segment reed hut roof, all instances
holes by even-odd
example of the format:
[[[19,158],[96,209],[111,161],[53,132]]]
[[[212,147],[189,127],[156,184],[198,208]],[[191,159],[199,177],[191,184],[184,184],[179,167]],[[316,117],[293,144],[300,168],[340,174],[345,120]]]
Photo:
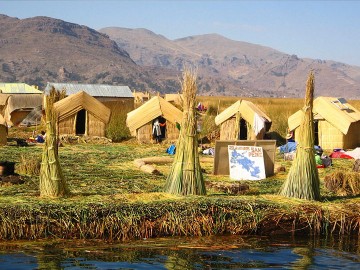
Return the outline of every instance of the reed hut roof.
[[[24,83],[0,83],[0,93],[7,94],[42,94],[43,92],[34,87]]]
[[[360,121],[360,111],[359,111],[348,103],[344,98],[326,97],[322,97],[315,98],[313,108],[314,119],[319,120],[325,120],[331,124],[336,128],[346,135],[348,132],[349,128],[352,123]],[[288,125],[290,130],[295,130],[300,124],[304,113],[301,109],[288,118]]]
[[[262,111],[254,104],[252,102],[244,100],[239,100],[227,108],[222,112],[218,115],[216,116],[215,121],[216,125],[219,125],[235,115],[236,113],[240,112],[242,118],[243,118],[248,122],[252,124],[255,120],[255,118],[260,116],[260,117],[264,118],[266,122],[271,123],[271,119]]]
[[[42,95],[36,94],[13,94],[7,96],[5,104],[6,104],[6,108],[5,110],[9,113],[11,113],[16,110],[28,110],[30,111],[35,108],[42,105],[42,99],[43,99]]]
[[[136,130],[159,116],[163,116],[167,120],[175,124],[176,121],[180,123],[182,119],[182,112],[177,108],[159,96],[155,96],[145,103],[136,109],[128,113],[126,122],[128,127],[133,134]]]
[[[4,106],[3,110],[5,121],[9,124],[16,125],[20,121],[24,120],[19,118],[19,116],[15,117],[16,112],[21,112],[22,116],[26,117],[26,112],[31,112],[35,108],[41,106],[43,97],[39,94],[0,94],[1,107]]]
[[[85,92],[91,96],[96,97],[115,97],[130,98],[134,98],[133,94],[128,86],[119,86],[99,84],[85,84],[63,83],[52,83],[48,82],[44,92],[49,93],[53,86],[57,91],[66,90],[66,95],[70,95],[75,94],[81,91]]]
[[[111,112],[109,108],[104,105],[93,97],[83,91],[73,94],[59,101],[54,104],[54,110],[59,113],[59,122],[78,112],[83,109],[87,110],[91,114],[102,122],[107,123],[109,122]]]

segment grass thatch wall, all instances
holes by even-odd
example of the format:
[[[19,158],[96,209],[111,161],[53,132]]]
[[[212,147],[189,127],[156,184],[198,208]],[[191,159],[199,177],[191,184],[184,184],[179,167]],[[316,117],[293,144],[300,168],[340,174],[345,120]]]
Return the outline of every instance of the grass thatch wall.
[[[87,111],[86,114],[85,134],[83,134],[89,136],[97,136],[104,137],[105,135],[105,129],[106,125],[95,117],[90,114]],[[76,114],[73,115],[59,122],[58,126],[58,130],[60,135],[76,135],[75,122],[76,124]]]
[[[344,137],[344,148],[346,149],[350,149],[355,148],[360,146],[360,122],[356,122],[351,124],[348,132]]]
[[[153,127],[152,126],[152,122],[150,122],[145,125],[141,127],[137,130],[136,135],[137,138],[140,143],[150,143],[154,142],[154,141],[152,137],[152,131]],[[166,136],[164,140],[165,140],[169,142],[173,142],[177,140],[179,136],[179,131],[174,124],[168,121],[166,121]]]
[[[332,150],[336,148],[348,149],[352,149],[360,146],[360,122],[354,123],[350,126],[348,133],[345,136],[343,133],[328,122],[324,120],[319,120],[318,125],[318,133],[319,145],[324,149]],[[295,141],[299,136],[299,128],[295,128]]]
[[[148,143],[152,142],[152,125],[150,121],[149,123],[141,127],[137,130],[137,132],[136,136],[139,142],[142,143]]]
[[[236,117],[232,117],[222,123],[220,127],[220,140],[238,140],[239,136],[239,135],[236,130],[236,126],[240,124],[236,124]],[[260,140],[264,139],[265,131],[264,129],[256,135],[251,126],[248,122],[246,122],[247,128],[247,132],[246,137],[247,135],[247,140]]]
[[[6,126],[0,124],[0,145],[6,145],[7,143],[7,130]]]
[[[220,127],[220,140],[237,140],[238,138],[238,137],[235,130],[236,128],[236,119],[235,117],[232,117],[222,123]]]
[[[94,136],[105,137],[105,130],[106,126],[103,122],[99,120],[91,114],[87,113],[87,126],[86,128],[87,132],[86,132],[88,136]]]
[[[76,114],[74,114],[69,117],[58,123],[58,133],[61,135],[75,135],[75,126]]]
[[[179,131],[174,124],[168,121],[166,123],[166,140],[172,142],[176,141],[178,139],[179,135]]]

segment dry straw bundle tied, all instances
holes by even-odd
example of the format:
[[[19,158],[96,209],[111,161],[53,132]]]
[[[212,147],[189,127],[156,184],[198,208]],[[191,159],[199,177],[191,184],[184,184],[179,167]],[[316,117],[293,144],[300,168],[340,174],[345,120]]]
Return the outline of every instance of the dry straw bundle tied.
[[[53,106],[55,102],[65,97],[65,92],[63,91],[59,92],[54,89],[52,89],[49,94],[45,96],[46,131],[46,139],[44,145],[41,164],[40,173],[40,197],[61,197],[67,195],[69,191],[62,173],[61,167],[59,162],[58,151],[57,117],[57,114],[54,109]]]
[[[198,144],[197,125],[195,108],[196,104],[196,93],[197,89],[195,72],[187,69],[183,73],[182,89],[183,97],[183,118],[181,122],[181,126],[179,138],[176,147],[176,152],[172,166],[166,182],[165,191],[172,194],[185,195],[206,195],[206,189],[200,165],[198,150]]]
[[[315,160],[314,145],[314,134],[313,111],[312,113],[313,106],[314,84],[314,75],[311,71],[307,80],[304,111],[304,117],[300,126],[299,135],[297,139],[298,144],[297,146],[296,155],[288,174],[287,178],[280,192],[280,194],[284,196],[310,200],[320,200],[320,195],[319,178]]]

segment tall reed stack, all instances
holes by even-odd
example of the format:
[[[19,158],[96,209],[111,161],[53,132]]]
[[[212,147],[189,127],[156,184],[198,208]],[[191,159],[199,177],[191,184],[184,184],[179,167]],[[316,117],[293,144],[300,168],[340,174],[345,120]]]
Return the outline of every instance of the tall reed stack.
[[[195,108],[196,104],[196,95],[197,89],[196,80],[196,76],[194,72],[187,69],[183,72],[182,90],[183,96],[183,117],[178,141],[176,147],[176,152],[172,166],[166,182],[165,191],[172,194],[185,195],[206,195],[206,190],[205,185],[200,165],[198,149],[198,145],[197,124]]]
[[[320,186],[318,172],[316,166],[314,148],[314,134],[313,111],[312,113],[313,106],[314,84],[314,76],[313,72],[310,72],[307,82],[306,89],[304,112],[304,117],[300,127],[299,137],[295,138],[298,144],[297,145],[296,155],[286,180],[280,192],[280,194],[287,197],[291,197],[309,200],[320,200]]]
[[[45,96],[45,112],[46,116],[45,120],[46,132],[46,138],[43,149],[41,166],[40,171],[40,197],[61,197],[66,196],[69,192],[61,168],[59,161],[58,152],[58,145],[57,122],[57,114],[54,109],[54,103],[59,100],[65,97],[65,91],[60,92],[52,89],[49,94]]]

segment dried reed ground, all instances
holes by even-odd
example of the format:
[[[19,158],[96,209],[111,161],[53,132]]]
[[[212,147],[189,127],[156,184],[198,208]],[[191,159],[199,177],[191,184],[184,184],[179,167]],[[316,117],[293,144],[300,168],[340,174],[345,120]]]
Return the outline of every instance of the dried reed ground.
[[[22,238],[30,239],[47,237],[76,238],[115,238],[109,231],[100,229],[107,226],[113,230],[118,230],[117,223],[144,229],[125,233],[116,237],[131,238],[165,235],[165,231],[160,231],[167,229],[175,235],[186,235],[225,233],[272,233],[281,232],[280,228],[295,232],[305,227],[305,232],[318,233],[337,233],[346,234],[359,232],[360,217],[359,196],[351,197],[339,197],[325,189],[323,182],[324,176],[340,169],[347,170],[352,168],[353,160],[334,160],[334,167],[319,170],[321,194],[321,202],[314,203],[293,199],[285,199],[276,195],[285,179],[288,172],[281,172],[265,180],[249,182],[250,188],[246,195],[232,196],[210,189],[206,197],[179,197],[166,194],[162,192],[171,164],[156,166],[163,175],[157,176],[144,173],[136,169],[133,160],[138,158],[165,155],[166,145],[137,145],[133,139],[120,144],[102,145],[87,144],[66,146],[59,149],[60,159],[64,175],[68,183],[72,196],[66,199],[48,200],[39,198],[38,176],[24,176],[26,183],[18,186],[4,185],[0,187],[0,237],[9,239]],[[251,100],[268,114],[273,120],[272,130],[285,136],[287,117],[303,106],[297,99],[266,99],[256,98]],[[41,157],[42,146],[23,147],[9,146],[0,148],[0,160],[4,160],[20,162],[21,155],[26,155],[29,159]],[[212,175],[212,164],[205,163],[201,167],[205,169],[204,180],[225,183],[232,182],[226,177]],[[9,137],[27,138],[34,128],[9,129]],[[210,110],[217,110],[219,97],[199,97]],[[220,112],[239,98],[230,97],[221,97]],[[283,161],[280,155],[276,155],[276,166],[284,166],[289,169],[292,161]],[[192,228],[203,225],[204,230],[190,231],[174,230],[178,228]],[[351,104],[360,110],[360,101],[350,101]],[[60,232],[53,229],[68,224],[64,231]],[[155,224],[157,219],[164,222],[162,227]],[[84,235],[83,228],[93,228]],[[157,209],[163,209],[164,217]],[[109,216],[101,216],[101,211]],[[205,213],[206,208],[213,212]],[[218,217],[215,223],[213,217]],[[169,222],[165,222],[166,215]],[[34,230],[29,229],[30,224]],[[15,229],[21,234],[16,234]]]
[[[264,234],[299,232],[312,233],[359,233],[359,197],[338,197],[324,189],[322,180],[324,175],[339,169],[352,167],[352,160],[334,160],[334,167],[320,170],[322,202],[313,203],[294,199],[286,199],[276,195],[286,176],[286,172],[281,172],[265,180],[249,182],[250,189],[245,195],[233,196],[210,189],[207,196],[180,197],[163,193],[166,176],[170,169],[170,164],[156,166],[163,175],[149,175],[138,170],[132,161],[136,158],[165,155],[166,145],[138,145],[131,141],[119,144],[103,145],[82,144],[76,145],[67,145],[59,149],[60,161],[72,195],[65,199],[43,199],[39,197],[38,176],[24,176],[26,184],[17,186],[0,186],[0,239],[29,239],[49,237],[72,238],[91,238],[127,240],[125,239],[172,235],[204,235],[228,233],[241,234],[255,233]],[[9,146],[1,148],[0,160],[20,161],[21,154],[26,155],[30,158],[41,155],[42,146],[22,147]],[[204,179],[208,181],[231,183],[228,177],[212,175],[212,165],[208,163],[201,164],[205,170]],[[291,162],[282,160],[278,154],[277,165],[282,165],[289,169]]]

